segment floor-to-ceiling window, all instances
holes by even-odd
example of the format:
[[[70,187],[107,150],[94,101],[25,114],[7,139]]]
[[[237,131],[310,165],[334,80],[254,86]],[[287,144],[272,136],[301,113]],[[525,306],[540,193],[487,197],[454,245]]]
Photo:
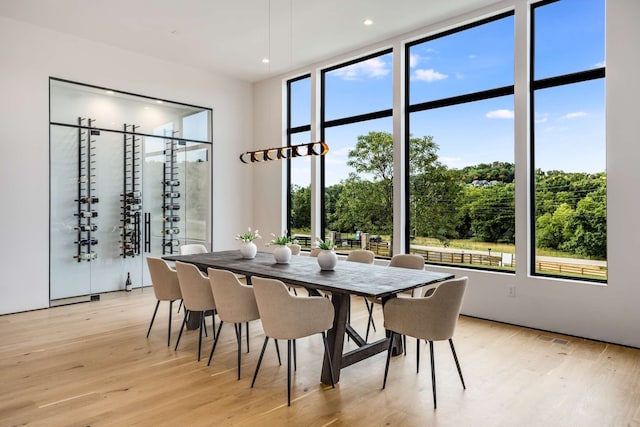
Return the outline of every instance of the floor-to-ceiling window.
[[[605,280],[607,276],[606,189],[605,150],[605,55],[604,0],[562,0],[538,2],[531,7],[531,107],[531,179],[534,202],[532,206],[532,269],[534,274],[598,280]]]
[[[462,265],[485,268],[514,269],[513,255],[515,251],[514,114],[514,13],[506,13],[406,45],[407,135],[407,251],[422,254],[428,262]]]
[[[393,166],[392,109],[393,97],[391,51],[385,51],[323,70],[322,75],[321,131],[323,139],[329,146],[329,151],[322,159],[323,204],[322,227],[324,234],[321,238],[334,240],[340,252],[345,252],[365,246],[370,248],[379,256],[391,256],[393,221]]]

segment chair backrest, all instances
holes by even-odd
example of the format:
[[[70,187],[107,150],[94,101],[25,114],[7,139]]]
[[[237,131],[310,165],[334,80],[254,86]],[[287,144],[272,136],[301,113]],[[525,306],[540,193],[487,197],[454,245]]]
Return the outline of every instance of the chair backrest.
[[[190,311],[204,311],[216,308],[215,302],[211,288],[210,282],[208,277],[204,276],[196,266],[192,264],[176,261],[176,269],[185,307]]]
[[[208,253],[208,249],[202,244],[187,244],[185,245],[181,245],[179,249],[179,254],[182,255],[187,255],[204,253]]]
[[[424,259],[421,255],[413,254],[395,254],[392,258],[389,264],[390,267],[397,267],[415,269],[421,270],[424,269]]]
[[[323,249],[317,248],[312,248],[310,251],[310,252],[309,256],[313,257],[317,257],[318,255],[322,250]]]
[[[395,298],[388,301],[383,307],[385,328],[401,334],[432,341],[449,339],[453,336],[462,305],[464,294],[468,280],[467,276],[440,283],[429,297],[405,298]]]
[[[370,264],[374,262],[375,257],[375,253],[371,251],[362,249],[358,250],[350,251],[346,259],[348,261]]]
[[[259,319],[259,313],[255,298],[253,287],[242,284],[232,271],[210,268],[209,267],[208,274],[219,318],[224,322],[241,323]]]
[[[147,262],[154,292],[156,299],[163,301],[174,301],[182,298],[182,297],[176,270],[170,267],[163,259],[155,257],[147,257]]]
[[[301,245],[297,244],[293,243],[295,244],[291,244],[290,247],[292,255],[299,255],[301,251]]]
[[[329,299],[322,297],[300,297],[292,295],[288,292],[287,288],[282,281],[252,276],[252,283],[265,335],[275,339],[296,339],[325,331],[333,327],[334,309]]]

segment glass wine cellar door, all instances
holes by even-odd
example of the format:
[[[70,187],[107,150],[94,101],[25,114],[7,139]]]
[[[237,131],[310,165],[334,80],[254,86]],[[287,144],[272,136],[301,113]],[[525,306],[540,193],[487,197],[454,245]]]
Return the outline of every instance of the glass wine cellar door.
[[[134,288],[151,285],[145,257],[178,253],[180,244],[200,243],[211,249],[211,109],[151,98],[50,78],[50,295],[51,305],[87,300],[104,292],[123,290],[128,276]]]

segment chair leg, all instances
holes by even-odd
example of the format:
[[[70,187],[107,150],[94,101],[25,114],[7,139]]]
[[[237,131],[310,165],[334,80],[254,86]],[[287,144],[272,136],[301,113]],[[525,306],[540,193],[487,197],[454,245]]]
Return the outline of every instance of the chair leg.
[[[294,371],[297,371],[297,356],[296,345],[296,341],[294,338],[293,343],[293,351],[294,367]]]
[[[329,366],[331,382],[332,388],[335,388],[335,383],[333,371],[333,367],[331,359],[329,352],[328,342],[327,341],[326,334],[323,330],[322,335],[325,352],[325,356],[328,362]]]
[[[430,352],[431,358],[431,364],[432,384],[433,400],[434,404],[434,408],[435,410],[437,408],[436,389],[435,364],[434,357],[433,345],[433,341],[429,341]]]
[[[168,340],[167,345],[169,348],[170,344],[171,331],[172,315],[172,307],[173,301],[170,301],[169,313],[168,330]]]
[[[238,322],[237,327],[238,334],[237,347],[237,376],[238,380],[240,380],[241,370],[241,356],[242,334],[242,324]]]
[[[181,298],[177,312],[178,313],[179,313],[181,308],[183,304],[183,300]]]
[[[463,389],[467,389],[466,388],[461,369],[457,356],[452,339],[450,337],[449,342],[454,358],[457,368],[463,387]]]
[[[222,321],[221,321],[218,328],[218,331],[211,350],[208,362],[208,366],[210,366],[215,349],[219,338],[222,326],[224,322]]]
[[[416,365],[417,363],[416,373],[419,373],[419,369],[420,351],[420,339],[417,339],[417,347],[416,352],[417,350],[416,357],[416,361],[417,359]]]
[[[251,388],[253,388],[263,357],[268,341],[269,338],[266,335],[265,338],[259,358],[256,367],[253,377],[251,385]],[[278,351],[278,355],[279,357],[279,353]]]
[[[248,354],[250,350],[249,347],[249,322],[246,322],[246,340],[247,348],[247,352]]]
[[[155,307],[154,311],[149,328],[146,337],[148,338],[153,324],[155,319],[156,315],[160,302],[160,300],[157,300],[157,303]]]
[[[287,340],[287,388],[288,402],[288,406],[290,406],[291,400],[291,354],[292,340]]]
[[[200,361],[201,355],[202,336],[203,328],[204,327],[206,333],[206,327],[204,312],[202,312],[201,315],[201,320],[199,330],[198,354],[198,356],[197,360]]]
[[[185,308],[184,311],[184,317],[181,328],[179,334],[174,350],[175,351],[177,350],[179,342],[180,342],[181,336],[185,327],[189,311]]]
[[[389,368],[390,360],[395,334],[395,332],[391,331],[389,338],[389,343],[385,368],[384,378],[382,390],[383,389],[387,386],[386,385],[387,377]]]
[[[402,335],[403,343],[403,349],[404,355],[405,357],[407,353],[406,336],[407,335]]]
[[[278,342],[275,338],[274,340],[275,346],[277,354],[278,360],[280,366],[282,365]]]

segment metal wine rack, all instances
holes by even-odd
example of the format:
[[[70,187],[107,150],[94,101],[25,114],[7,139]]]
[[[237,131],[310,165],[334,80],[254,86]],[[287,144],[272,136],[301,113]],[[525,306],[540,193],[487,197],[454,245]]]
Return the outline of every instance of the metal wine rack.
[[[122,208],[121,217],[121,221],[120,246],[121,250],[120,254],[123,258],[139,256],[141,252],[141,223],[142,195],[140,190],[141,164],[141,138],[137,137],[135,131],[138,126],[133,125],[129,125],[125,123],[123,137],[123,191],[121,195]]]
[[[178,225],[180,218],[178,214],[180,207],[179,199],[181,194],[178,190],[180,183],[178,177],[176,154],[177,154],[177,142],[174,138],[166,139],[165,146],[165,160],[163,172],[163,202],[162,209],[163,215],[162,246],[163,254],[173,254],[175,249],[179,244],[178,236],[180,232]]]
[[[73,227],[77,232],[76,244],[77,252],[74,257],[79,262],[84,260],[89,261],[97,259],[97,253],[92,249],[99,243],[91,233],[97,231],[96,219],[99,213],[93,207],[100,200],[96,197],[95,184],[95,164],[94,141],[91,137],[100,135],[100,131],[92,128],[95,123],[94,119],[78,117],[78,168],[77,191],[77,210],[75,214],[78,223]]]

